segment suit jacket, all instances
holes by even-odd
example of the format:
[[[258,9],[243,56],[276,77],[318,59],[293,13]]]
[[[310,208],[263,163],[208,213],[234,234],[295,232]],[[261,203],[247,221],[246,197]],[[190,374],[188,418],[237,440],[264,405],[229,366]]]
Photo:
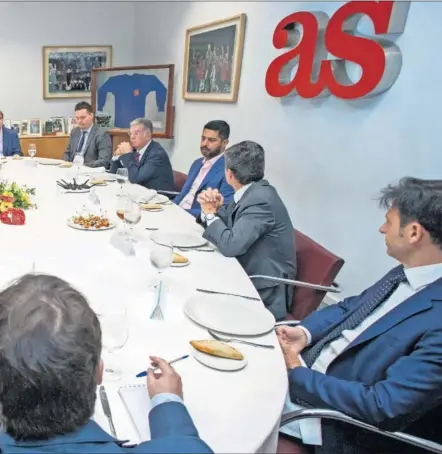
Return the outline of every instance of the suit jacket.
[[[207,227],[203,235],[206,239],[215,244],[223,255],[230,257],[236,257],[246,271],[248,275],[264,275],[294,279],[296,275],[296,265],[295,248],[293,242],[293,227],[287,210],[276,191],[265,179],[251,185],[246,191],[238,203],[232,202],[226,207],[222,207],[217,214],[220,219],[213,222]],[[253,279],[254,284],[267,308],[274,314],[277,320],[285,317],[293,290],[284,285],[275,284],[263,279]]]
[[[187,210],[189,213],[196,217],[200,215],[201,209],[199,202],[197,200],[198,194],[202,191],[209,188],[218,189],[224,198],[224,204],[228,205],[233,198],[234,190],[226,181],[225,176],[225,159],[223,155],[214,164],[205,177],[196,191],[194,200],[191,208]],[[179,195],[175,197],[174,202],[178,205],[188,193],[203,164],[204,158],[198,158],[192,165],[189,171],[188,176],[182,189]]]
[[[394,431],[400,430],[442,443],[440,420],[442,416],[442,315],[442,279],[439,279],[403,302],[369,327],[348,346],[329,366],[326,374],[300,367],[292,370],[289,376],[290,395],[293,400],[300,399],[318,408],[330,408],[384,429]],[[424,452],[413,448],[409,452],[405,446],[348,426],[331,422],[323,422],[323,447],[316,452],[331,454],[393,453]],[[377,292],[394,269],[378,282],[358,296],[345,299],[340,303],[314,313],[302,321],[302,325],[310,331],[313,344],[337,326],[350,311],[354,311]]]
[[[150,189],[169,191],[175,191],[175,186],[173,172],[169,158],[163,147],[157,142],[152,140],[147,148],[138,165],[135,159],[135,151],[121,156],[119,160],[112,161],[110,172],[115,173],[119,167],[124,167],[128,169],[129,179],[130,183],[138,184]]]
[[[91,167],[100,167],[104,166],[107,170],[109,168],[112,155],[112,141],[107,128],[100,127],[94,124],[88,136],[84,157],[84,165]],[[82,130],[79,128],[74,128],[71,133],[68,146],[63,156],[63,160],[72,162],[75,156],[82,134]]]
[[[2,128],[3,144],[3,154],[4,156],[23,155],[18,135],[17,135],[16,131],[7,128],[3,126]]]
[[[92,420],[76,432],[58,436],[50,440],[36,441],[16,441],[8,435],[4,433],[0,435],[0,449],[3,454],[28,452],[33,454],[46,453],[82,453],[86,454],[99,453],[114,454],[132,453],[136,454],[141,453],[196,453],[200,454],[213,452],[205,442],[201,440],[186,407],[181,403],[169,402],[158,405],[151,410],[149,414],[151,437],[150,441],[143,442],[132,448],[122,446],[122,441],[117,440],[104,431]]]

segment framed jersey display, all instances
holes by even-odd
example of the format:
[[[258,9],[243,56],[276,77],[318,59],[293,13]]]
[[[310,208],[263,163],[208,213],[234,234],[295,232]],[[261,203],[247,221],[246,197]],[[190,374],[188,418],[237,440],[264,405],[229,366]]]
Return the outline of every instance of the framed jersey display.
[[[130,122],[137,118],[147,118],[153,123],[153,137],[162,138],[173,138],[173,111],[172,104],[174,73],[174,64],[169,65],[160,65],[125,67],[97,68],[92,70],[91,97],[92,105],[96,116],[110,116],[110,128],[129,129]]]

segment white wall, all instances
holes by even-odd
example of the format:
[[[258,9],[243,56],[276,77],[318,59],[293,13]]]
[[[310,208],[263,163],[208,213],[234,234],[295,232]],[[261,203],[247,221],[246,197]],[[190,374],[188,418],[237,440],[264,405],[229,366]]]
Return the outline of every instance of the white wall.
[[[410,174],[421,177],[440,177],[442,166],[442,143],[440,107],[442,103],[442,91],[440,87],[440,47],[442,32],[438,19],[442,14],[442,3],[412,3],[405,33],[397,40],[405,57],[402,72],[395,85],[389,92],[371,101],[346,102],[332,98],[311,101],[298,98],[290,103],[283,103],[265,94],[264,79],[267,66],[278,53],[272,46],[273,29],[282,17],[298,10],[321,10],[331,13],[339,7],[338,3],[217,2],[139,3],[135,5],[135,64],[176,63],[175,103],[176,107],[175,141],[169,145],[173,150],[173,164],[176,169],[186,171],[191,163],[199,154],[199,139],[204,122],[214,119],[224,119],[230,123],[232,131],[231,142],[248,139],[260,142],[267,151],[267,176],[279,191],[289,209],[295,226],[343,257],[347,262],[338,279],[345,287],[345,294],[351,294],[370,284],[395,263],[385,255],[383,237],[376,231],[384,216],[372,199],[382,186],[404,175]],[[182,74],[186,28],[243,12],[247,14],[247,26],[238,104],[184,102],[181,98]]]
[[[71,2],[48,3],[44,2],[5,2],[0,4],[0,60],[1,64],[0,83],[0,110],[4,110],[5,118],[17,120],[35,117],[45,119],[51,116],[70,116],[73,112],[73,105],[81,99],[61,100],[43,100],[42,63],[42,45],[113,45],[113,65],[132,65],[134,44],[134,7],[132,2],[89,2],[85,3]]]

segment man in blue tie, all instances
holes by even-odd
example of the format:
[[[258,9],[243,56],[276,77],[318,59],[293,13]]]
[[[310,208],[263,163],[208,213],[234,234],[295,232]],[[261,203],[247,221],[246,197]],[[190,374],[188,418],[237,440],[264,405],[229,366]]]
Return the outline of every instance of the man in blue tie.
[[[289,397],[284,413],[304,406],[337,410],[354,418],[390,431],[399,430],[438,442],[442,441],[440,426],[442,395],[442,181],[404,178],[396,185],[391,185],[383,190],[380,199],[381,205],[387,209],[385,222],[379,229],[385,236],[387,253],[401,263],[379,281],[359,295],[345,299],[337,304],[312,314],[295,327],[282,327],[277,330],[289,375]],[[409,448],[395,441],[332,422],[299,421],[284,427],[281,431],[316,446],[316,453],[339,454],[422,453],[427,451]]]
[[[12,156],[16,155],[21,156],[23,155],[21,148],[20,142],[16,131],[9,129],[4,126],[4,116],[2,111],[0,111],[0,153],[4,156]]]
[[[94,116],[91,105],[86,102],[78,102],[75,107],[75,113],[76,127],[72,130],[67,148],[63,156],[64,161],[73,162],[76,154],[80,154],[84,159],[84,165],[90,167],[102,167],[109,168],[112,155],[112,141],[107,128],[100,127],[94,124]]]
[[[149,416],[151,439],[131,448],[123,446],[124,440],[117,439],[105,432],[92,418],[95,409],[96,389],[101,382],[103,371],[103,363],[100,358],[102,345],[102,335],[99,321],[84,296],[64,281],[54,276],[27,274],[0,293],[0,401],[2,428],[0,435],[0,452],[5,453],[82,453],[86,454],[99,453],[213,453],[200,436],[182,400],[183,396],[181,378],[167,362],[159,358],[151,357],[153,367],[159,367],[159,373],[149,369],[145,391],[149,393],[151,404]]]

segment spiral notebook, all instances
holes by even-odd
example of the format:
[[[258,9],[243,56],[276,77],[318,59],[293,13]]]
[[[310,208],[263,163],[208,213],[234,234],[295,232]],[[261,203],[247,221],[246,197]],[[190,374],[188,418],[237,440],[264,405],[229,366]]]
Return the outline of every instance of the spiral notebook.
[[[118,393],[123,402],[135,428],[139,436],[140,442],[149,440],[151,439],[149,421],[149,414],[151,407],[151,402],[147,390],[146,385],[142,384],[136,385],[125,385],[119,388]]]

